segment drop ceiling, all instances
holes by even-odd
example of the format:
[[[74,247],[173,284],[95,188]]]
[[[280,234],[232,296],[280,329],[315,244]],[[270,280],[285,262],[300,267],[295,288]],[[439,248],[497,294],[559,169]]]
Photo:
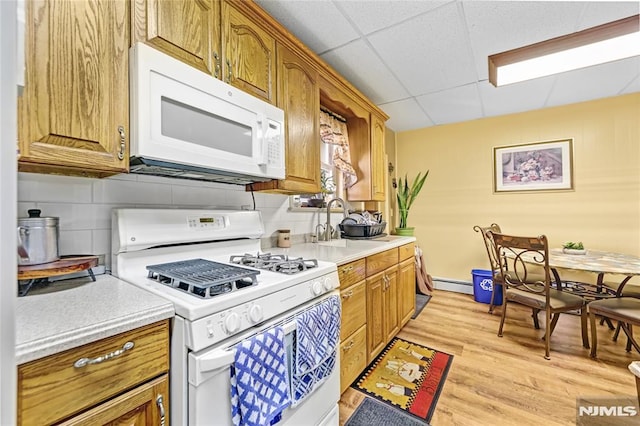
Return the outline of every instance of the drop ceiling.
[[[348,80],[390,116],[386,126],[395,131],[403,131],[538,109],[620,95],[640,91],[640,57],[636,57],[497,88],[489,83],[487,59],[489,55],[578,31],[640,13],[640,1],[512,1],[348,0],[256,0],[259,5]]]

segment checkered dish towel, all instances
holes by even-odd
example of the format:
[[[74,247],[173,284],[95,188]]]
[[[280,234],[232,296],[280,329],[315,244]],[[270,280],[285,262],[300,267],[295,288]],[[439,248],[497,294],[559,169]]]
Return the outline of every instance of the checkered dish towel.
[[[296,331],[295,342],[293,346],[292,391],[292,406],[295,406],[328,377],[335,367],[336,355],[335,355],[340,333],[341,309],[340,301],[338,296],[332,296],[320,304],[302,313],[296,317]]]
[[[239,343],[235,348],[235,363],[230,367],[232,416],[233,425],[263,426],[276,423],[280,420],[282,411],[291,404],[290,392],[285,345],[285,334],[282,327],[275,327]]]

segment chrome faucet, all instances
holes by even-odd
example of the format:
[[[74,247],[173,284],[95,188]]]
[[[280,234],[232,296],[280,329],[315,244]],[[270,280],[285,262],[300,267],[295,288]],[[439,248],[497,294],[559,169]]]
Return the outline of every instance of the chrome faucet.
[[[346,204],[344,200],[340,198],[334,198],[327,202],[327,207],[326,205],[327,211],[325,229],[325,241],[331,241],[332,237],[331,214],[331,205],[336,202],[340,203],[343,209],[343,219],[347,217],[348,215]]]

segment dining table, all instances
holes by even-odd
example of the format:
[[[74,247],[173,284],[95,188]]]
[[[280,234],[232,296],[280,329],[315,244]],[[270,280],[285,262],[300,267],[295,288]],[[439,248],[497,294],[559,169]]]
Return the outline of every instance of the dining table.
[[[549,249],[548,263],[558,290],[567,291],[581,296],[588,302],[600,299],[620,297],[626,284],[635,276],[640,276],[640,257],[622,253],[595,250],[571,251],[567,252],[560,248]],[[588,283],[561,279],[559,270],[566,270],[598,274],[595,283]],[[539,264],[534,258],[535,253],[521,253],[522,260],[528,263]],[[609,281],[605,283],[605,275],[614,275],[622,278],[619,283]],[[616,328],[608,319],[604,319],[610,329]]]
[[[598,275],[593,289],[588,284],[584,287],[584,296],[596,298],[613,297],[620,297],[625,286],[632,277],[640,275],[640,257],[622,253],[593,250],[584,250],[584,253],[576,254],[557,248],[549,250],[549,266],[554,276],[557,286],[562,283],[558,269],[594,273]],[[604,281],[605,275],[615,275],[624,277],[619,283],[614,284]],[[575,283],[575,287],[586,283]]]

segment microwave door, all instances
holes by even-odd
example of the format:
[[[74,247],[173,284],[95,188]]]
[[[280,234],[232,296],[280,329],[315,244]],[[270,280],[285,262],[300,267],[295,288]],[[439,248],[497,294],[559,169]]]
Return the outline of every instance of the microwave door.
[[[243,108],[215,95],[192,87],[152,72],[150,96],[150,137],[147,155],[154,158],[160,157],[185,164],[256,175],[262,174],[262,168],[266,161],[266,149],[261,146],[261,136],[265,133],[266,119],[259,114]]]

